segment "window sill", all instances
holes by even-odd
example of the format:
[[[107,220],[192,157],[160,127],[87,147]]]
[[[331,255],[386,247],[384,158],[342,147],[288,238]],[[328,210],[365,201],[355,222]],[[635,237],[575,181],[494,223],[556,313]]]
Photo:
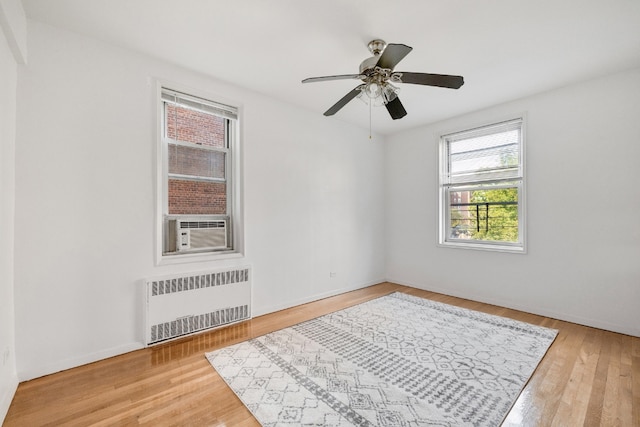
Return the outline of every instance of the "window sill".
[[[211,252],[205,253],[188,253],[176,255],[161,255],[156,263],[158,266],[165,265],[173,265],[189,263],[204,262],[243,258],[244,254],[240,252],[223,252],[221,253]]]
[[[526,250],[524,246],[514,245],[507,245],[496,243],[472,242],[441,242],[437,245],[444,248],[465,249],[495,252],[511,253],[520,254],[525,254]]]

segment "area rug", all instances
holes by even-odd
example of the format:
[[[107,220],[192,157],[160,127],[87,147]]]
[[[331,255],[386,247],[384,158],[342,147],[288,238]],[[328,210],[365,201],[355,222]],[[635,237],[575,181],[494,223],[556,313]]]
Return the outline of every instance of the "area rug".
[[[557,331],[509,319],[436,302],[402,293],[394,293],[206,354],[208,360],[235,393],[263,426],[499,426],[556,336]]]

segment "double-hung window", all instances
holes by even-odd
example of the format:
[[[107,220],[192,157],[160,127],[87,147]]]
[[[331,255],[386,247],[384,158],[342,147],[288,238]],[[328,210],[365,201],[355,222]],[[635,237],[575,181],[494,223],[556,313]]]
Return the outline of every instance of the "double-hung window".
[[[234,240],[235,213],[234,168],[238,142],[237,133],[238,112],[237,108],[166,88],[161,88],[161,106],[162,198],[162,256],[208,253],[229,253],[237,249]]]
[[[444,246],[517,252],[525,252],[524,203],[524,177],[523,122],[520,118],[476,128],[444,135],[440,139],[440,200],[439,243]]]

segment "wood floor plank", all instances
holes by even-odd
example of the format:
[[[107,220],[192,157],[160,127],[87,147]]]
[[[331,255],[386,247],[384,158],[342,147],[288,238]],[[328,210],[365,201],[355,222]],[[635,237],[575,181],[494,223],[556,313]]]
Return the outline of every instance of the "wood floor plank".
[[[619,391],[618,407],[617,411],[619,415],[619,423],[615,423],[622,426],[629,425],[633,425],[633,415],[632,402],[633,402],[632,377],[631,336],[621,336],[620,380],[618,385]]]
[[[621,365],[622,349],[621,336],[617,335],[613,335],[606,342],[609,360],[606,364],[606,372],[602,370],[605,380],[602,403],[597,406],[593,412],[597,412],[597,410],[601,410],[601,417],[597,418],[594,413],[593,419],[599,421],[598,425],[607,425],[609,426],[620,425],[620,395]],[[592,400],[596,400],[593,393]]]
[[[566,389],[570,384],[571,373],[580,353],[579,350],[585,342],[586,331],[569,324],[563,329],[556,324],[554,329],[560,330],[558,336],[529,382],[531,391],[532,401],[528,408],[530,415],[524,418],[529,421],[531,425],[536,425],[543,420],[553,420],[562,410],[560,397],[564,395]]]
[[[256,427],[260,425],[205,359],[204,353],[286,327],[396,291],[556,329],[559,334],[505,419],[504,426],[565,426],[588,425],[615,426],[640,426],[640,338],[627,336],[482,303],[388,283],[377,285],[258,317],[243,323],[126,354],[19,384],[3,426],[80,426],[191,425]]]
[[[632,419],[633,421],[631,425],[636,426],[640,426],[640,339],[634,337],[632,340],[632,347],[631,351],[632,363],[632,410],[633,414]]]
[[[615,361],[610,358],[612,357],[610,349],[608,345],[608,336],[606,335],[601,338],[604,342],[600,349],[600,355],[593,380],[591,386],[589,402],[587,406],[587,410],[585,416],[585,426],[599,426],[602,420],[604,400],[602,398],[607,388],[608,384],[610,388],[611,383],[608,376],[610,367]]]

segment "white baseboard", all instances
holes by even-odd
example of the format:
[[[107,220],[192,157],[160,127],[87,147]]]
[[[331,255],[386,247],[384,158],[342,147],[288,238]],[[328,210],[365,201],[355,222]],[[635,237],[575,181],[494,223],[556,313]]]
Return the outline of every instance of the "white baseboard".
[[[286,302],[286,303],[270,306],[263,309],[257,312],[252,313],[252,318],[286,309],[300,305],[330,297],[344,293],[364,288],[384,282],[386,279],[380,279],[375,281],[367,282],[362,284],[350,286],[332,290],[327,292],[316,294],[312,296],[296,300]]]
[[[2,425],[7,414],[12,401],[17,389],[19,382],[17,375],[11,375],[6,384],[2,386],[3,390],[2,395],[0,399],[0,425]]]
[[[25,381],[73,368],[126,353],[144,348],[143,342],[134,342],[93,353],[60,361],[47,365],[40,366],[29,369],[23,370],[18,369],[18,377],[20,381]]]
[[[417,284],[391,278],[386,281],[414,288],[443,294],[507,308],[577,324],[632,336],[640,337],[640,326],[632,327],[625,325],[621,325],[600,320],[573,315],[561,312],[556,312],[552,310],[543,309],[500,299],[488,298],[470,293],[458,292],[436,286]]]

